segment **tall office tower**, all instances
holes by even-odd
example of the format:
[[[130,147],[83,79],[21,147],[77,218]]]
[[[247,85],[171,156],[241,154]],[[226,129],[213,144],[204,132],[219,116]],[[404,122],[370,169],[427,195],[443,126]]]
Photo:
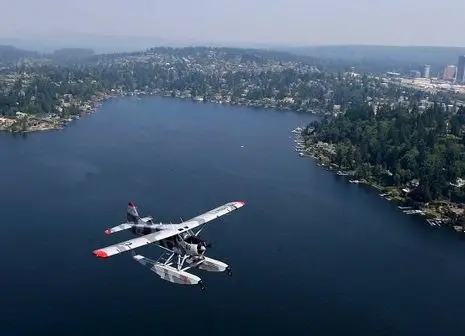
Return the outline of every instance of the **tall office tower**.
[[[460,84],[464,84],[465,82],[465,55],[461,55],[463,56],[459,56],[457,70],[456,82]]]
[[[449,81],[453,81],[455,78],[456,73],[457,69],[457,66],[453,65],[447,65],[444,70],[443,75],[443,79]]]
[[[430,76],[430,65],[425,65],[427,64],[423,65],[420,69],[422,79],[423,78],[429,78]]]

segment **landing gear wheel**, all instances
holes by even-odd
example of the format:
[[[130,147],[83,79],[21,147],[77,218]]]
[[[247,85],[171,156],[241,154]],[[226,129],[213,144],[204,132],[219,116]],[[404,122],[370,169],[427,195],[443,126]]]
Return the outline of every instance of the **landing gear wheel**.
[[[197,284],[199,284],[201,290],[204,291],[206,288],[205,284],[201,281]]]
[[[232,276],[232,271],[230,267],[228,267],[227,266],[226,271],[229,276]]]

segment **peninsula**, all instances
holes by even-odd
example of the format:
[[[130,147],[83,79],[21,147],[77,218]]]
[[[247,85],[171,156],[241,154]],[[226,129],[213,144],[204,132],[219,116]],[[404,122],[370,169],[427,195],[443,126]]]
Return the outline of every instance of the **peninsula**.
[[[399,207],[408,213],[416,213],[425,215],[431,225],[448,225],[463,233],[465,226],[464,203],[465,169],[465,108],[459,107],[457,114],[438,104],[434,105],[421,112],[417,107],[409,108],[384,106],[375,111],[370,106],[362,105],[348,109],[345,113],[335,117],[313,122],[301,131],[304,143],[302,151],[316,159],[320,164],[348,178],[354,183],[365,183],[377,189],[382,196],[399,203]]]

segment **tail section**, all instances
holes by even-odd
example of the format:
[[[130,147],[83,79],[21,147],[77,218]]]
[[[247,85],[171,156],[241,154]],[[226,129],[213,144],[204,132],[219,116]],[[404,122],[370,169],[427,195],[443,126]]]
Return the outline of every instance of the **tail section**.
[[[127,208],[126,218],[126,222],[111,228],[105,230],[105,234],[109,235],[113,233],[125,230],[132,229],[134,233],[142,233],[140,232],[138,232],[139,228],[149,225],[153,225],[153,216],[140,217],[136,206],[133,202],[129,202]],[[146,231],[142,231],[143,234]]]
[[[130,223],[138,224],[141,223],[141,219],[137,210],[137,208],[134,202],[133,203],[132,201],[128,203],[127,212],[127,221]]]

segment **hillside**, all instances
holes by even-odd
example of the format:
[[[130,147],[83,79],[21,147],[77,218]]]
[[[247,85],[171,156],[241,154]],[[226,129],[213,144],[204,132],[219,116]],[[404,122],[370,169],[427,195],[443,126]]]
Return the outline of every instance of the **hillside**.
[[[19,60],[27,58],[38,58],[41,56],[38,52],[20,49],[17,48],[13,46],[7,45],[0,45],[0,64],[6,64],[18,61]]]
[[[77,60],[93,56],[95,53],[93,49],[85,48],[63,48],[61,49],[56,50],[51,54],[51,58],[55,60],[60,61]]]

